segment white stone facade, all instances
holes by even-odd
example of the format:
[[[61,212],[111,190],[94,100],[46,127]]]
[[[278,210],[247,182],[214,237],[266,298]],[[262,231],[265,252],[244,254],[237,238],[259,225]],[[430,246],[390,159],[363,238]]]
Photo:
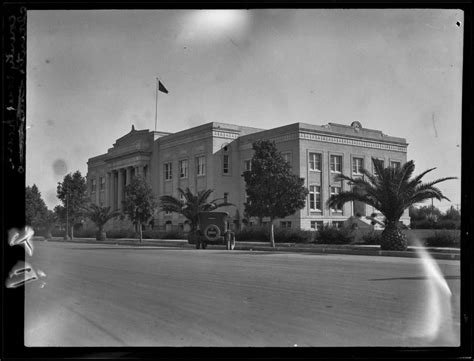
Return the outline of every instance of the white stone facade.
[[[385,165],[397,163],[401,165],[406,162],[407,143],[405,139],[388,136],[380,131],[362,128],[359,122],[353,122],[350,126],[331,123],[321,126],[297,123],[267,130],[213,122],[172,134],[132,128],[131,132],[120,138],[107,153],[89,159],[87,176],[90,199],[93,203],[119,208],[124,196],[124,188],[136,174],[142,175],[149,183],[157,199],[162,195],[178,196],[178,188],[189,188],[193,191],[213,188],[212,198],[225,198],[236,206],[224,210],[229,212],[237,228],[244,222],[245,185],[242,175],[253,153],[252,143],[259,139],[273,140],[292,167],[294,173],[305,179],[305,185],[311,192],[303,209],[284,219],[274,221],[277,226],[306,229],[319,227],[323,224],[339,225],[353,215],[369,216],[375,211],[364,204],[346,203],[341,211],[328,209],[325,204],[331,193],[345,190],[348,186],[347,182],[336,182],[335,177],[339,172],[356,177],[360,165],[372,170],[372,157],[384,160]],[[182,227],[185,220],[177,214],[166,214],[159,209],[154,220],[154,225],[160,228]],[[407,212],[401,220],[406,224],[410,223]]]

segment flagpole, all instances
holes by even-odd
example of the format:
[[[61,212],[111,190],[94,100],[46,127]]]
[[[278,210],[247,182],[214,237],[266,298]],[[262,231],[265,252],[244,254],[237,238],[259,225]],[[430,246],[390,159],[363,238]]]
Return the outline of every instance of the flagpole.
[[[158,87],[158,83],[159,81],[157,77],[156,79],[156,94],[155,111],[155,132],[157,129],[157,110],[158,94],[159,90]]]

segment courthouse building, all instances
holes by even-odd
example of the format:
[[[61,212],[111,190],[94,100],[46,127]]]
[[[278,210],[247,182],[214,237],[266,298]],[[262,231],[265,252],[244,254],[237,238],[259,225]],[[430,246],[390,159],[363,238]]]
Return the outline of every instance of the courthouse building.
[[[265,139],[274,141],[295,174],[304,179],[305,185],[309,191],[305,207],[285,219],[276,220],[276,226],[306,229],[315,229],[327,224],[339,226],[350,217],[357,216],[363,218],[374,213],[374,208],[359,202],[346,203],[341,209],[329,209],[325,203],[330,196],[350,188],[346,181],[335,181],[338,173],[359,177],[362,166],[373,171],[372,157],[382,160],[386,166],[399,166],[406,162],[407,144],[405,139],[386,135],[378,130],[364,128],[356,121],[349,125],[330,123],[322,126],[310,124],[296,123],[267,130],[215,122],[174,133],[132,129],[129,133],[118,139],[106,153],[89,159],[87,176],[88,190],[91,201],[97,204],[110,206],[114,209],[120,208],[123,200],[125,187],[135,175],[142,175],[151,187],[157,199],[163,195],[179,196],[178,188],[190,188],[193,192],[206,189],[214,189],[210,199],[222,198],[235,205],[222,209],[230,213],[235,228],[255,221],[244,217],[244,204],[246,200],[245,185],[242,173],[251,167],[252,143],[257,140]],[[164,212],[158,209],[153,222],[155,227],[171,229],[185,226],[185,219],[177,214]],[[401,221],[408,224],[409,218],[406,212]]]

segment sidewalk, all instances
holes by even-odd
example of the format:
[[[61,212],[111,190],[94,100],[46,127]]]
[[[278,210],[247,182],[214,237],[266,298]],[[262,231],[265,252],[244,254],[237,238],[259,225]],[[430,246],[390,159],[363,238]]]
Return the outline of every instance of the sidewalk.
[[[433,258],[437,259],[460,260],[460,250],[456,248],[440,248],[408,247],[408,251],[381,251],[380,246],[374,245],[336,245],[308,244],[278,243],[274,249],[266,242],[236,242],[235,250],[254,251],[299,252],[323,254],[340,254],[359,255],[380,256],[399,257],[418,258],[417,249],[425,249]],[[141,244],[137,239],[111,239],[104,241],[97,241],[93,238],[78,238],[73,240],[65,241],[60,237],[54,237],[50,242],[61,242],[84,243],[103,244],[126,245],[131,245],[139,247],[147,246],[160,247],[178,247],[182,248],[195,249],[194,245],[188,244],[187,240],[178,240],[144,239]],[[209,249],[218,248],[222,248],[225,246],[216,246],[210,245]],[[39,240],[43,237],[35,237]]]

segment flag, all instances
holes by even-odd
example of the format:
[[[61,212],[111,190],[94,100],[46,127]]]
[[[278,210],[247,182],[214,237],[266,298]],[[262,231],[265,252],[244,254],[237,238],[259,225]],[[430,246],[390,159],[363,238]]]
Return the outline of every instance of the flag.
[[[163,92],[164,93],[168,94],[168,91],[161,82],[160,80],[158,83],[158,87],[159,91]]]

